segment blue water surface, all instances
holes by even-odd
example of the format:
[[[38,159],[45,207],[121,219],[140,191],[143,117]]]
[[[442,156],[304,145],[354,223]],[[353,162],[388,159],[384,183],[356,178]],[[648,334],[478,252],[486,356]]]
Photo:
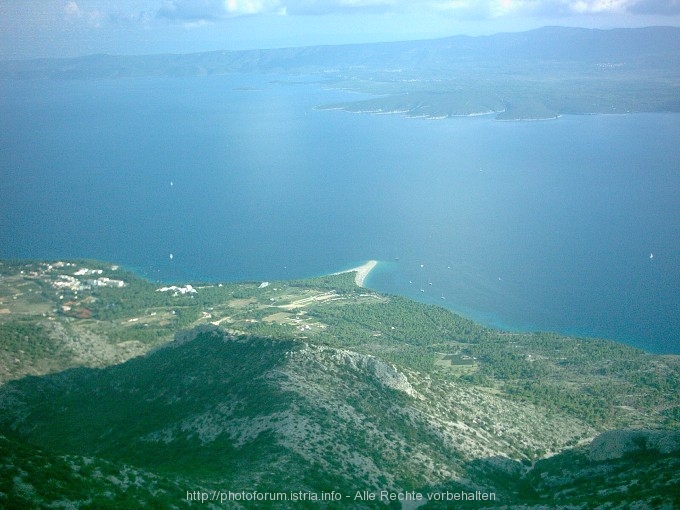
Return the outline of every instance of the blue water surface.
[[[316,110],[313,106],[358,97],[325,88],[313,78],[252,75],[212,77],[0,82],[0,258],[98,258],[122,264],[153,280],[269,280],[313,276],[351,267],[372,258],[382,262],[367,280],[371,288],[445,306],[487,324],[517,330],[548,330],[615,339],[656,352],[680,353],[680,132],[680,114],[567,116],[549,122],[499,122],[487,117],[434,120]]]

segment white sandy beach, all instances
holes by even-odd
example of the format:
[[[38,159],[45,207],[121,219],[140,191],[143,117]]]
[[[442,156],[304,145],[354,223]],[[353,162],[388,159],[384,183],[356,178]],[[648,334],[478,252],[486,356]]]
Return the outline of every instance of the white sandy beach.
[[[355,279],[356,286],[363,287],[366,278],[371,271],[378,263],[376,260],[370,260],[362,265],[355,268],[344,271],[339,272],[334,274],[340,274],[350,272],[356,272]]]

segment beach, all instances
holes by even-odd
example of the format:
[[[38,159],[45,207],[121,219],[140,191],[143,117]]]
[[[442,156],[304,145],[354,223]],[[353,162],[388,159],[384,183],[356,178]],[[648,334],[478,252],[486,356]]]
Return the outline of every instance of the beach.
[[[355,278],[355,282],[358,287],[363,287],[366,278],[371,271],[378,263],[376,260],[370,260],[362,265],[355,268],[344,271],[339,272],[334,274],[340,274],[350,272],[356,272]]]

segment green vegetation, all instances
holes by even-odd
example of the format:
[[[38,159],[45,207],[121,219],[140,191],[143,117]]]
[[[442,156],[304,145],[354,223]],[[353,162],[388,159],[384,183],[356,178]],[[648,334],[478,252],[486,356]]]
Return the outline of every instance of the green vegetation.
[[[4,353],[13,354],[20,354],[30,359],[47,356],[57,356],[60,354],[54,343],[50,341],[49,334],[42,325],[29,319],[13,319],[6,323],[0,323],[0,337],[2,341],[0,348]]]
[[[553,119],[564,114],[619,114],[641,112],[677,112],[680,108],[678,93],[680,85],[680,73],[674,68],[672,78],[657,69],[643,71],[644,65],[626,65],[605,71],[594,62],[584,62],[576,67],[570,61],[548,72],[518,60],[493,62],[494,69],[473,68],[461,63],[461,68],[451,72],[454,76],[423,77],[421,70],[405,70],[398,76],[376,76],[373,70],[348,70],[331,86],[377,95],[373,98],[323,105],[319,109],[338,109],[358,113],[395,113],[413,117],[437,118],[462,116],[491,115],[498,120],[532,120]]]
[[[93,261],[82,261],[58,268],[41,262],[2,264],[3,303],[12,312],[0,315],[1,355],[7,360],[17,355],[17,375],[37,372],[19,368],[45,358],[64,367],[77,366],[78,351],[70,356],[60,336],[94,337],[111,351],[110,360],[102,359],[90,366],[102,366],[140,354],[171,339],[177,331],[203,324],[217,324],[232,333],[292,340],[313,340],[316,345],[350,349],[363,354],[377,356],[406,370],[413,370],[435,378],[501,390],[507,398],[527,402],[572,415],[602,429],[620,426],[661,424],[666,427],[678,426],[677,403],[671,406],[680,383],[680,370],[676,357],[651,356],[637,349],[606,340],[570,338],[550,333],[508,333],[486,328],[439,307],[421,304],[402,297],[381,295],[355,287],[353,272],[288,282],[207,284],[192,284],[194,292],[158,291],[160,287],[121,269]],[[93,275],[72,276],[84,268],[103,272],[96,277],[125,281],[124,287],[87,285]],[[445,358],[467,359],[464,371],[452,364],[440,362]],[[648,419],[642,410],[651,407],[665,411]],[[41,292],[23,292],[28,283]],[[73,289],[54,286],[68,280]],[[87,309],[86,319],[73,311]],[[12,363],[5,378],[12,378]],[[64,303],[69,303],[69,310],[64,312]]]
[[[73,501],[80,509],[160,508],[183,508],[191,506],[189,502],[176,496],[185,489],[185,481],[168,479],[122,464],[111,463],[97,458],[56,454],[0,435],[0,458],[4,459],[0,466],[0,507],[10,509],[55,508],[65,501]]]
[[[88,487],[105,487],[111,480],[94,477],[87,462],[116,473],[132,471],[154,479],[160,491],[111,490],[99,499],[83,499],[77,506],[113,507],[132,494],[151,506],[184,505],[186,485],[218,490],[228,486],[264,490],[339,490],[348,495],[361,488],[376,490],[470,490],[482,486],[496,491],[507,502],[556,505],[551,492],[584,490],[582,501],[598,501],[598,475],[583,475],[593,468],[586,454],[571,449],[601,431],[620,429],[678,429],[680,362],[677,356],[656,356],[614,342],[541,333],[509,333],[483,327],[442,308],[355,287],[353,272],[296,281],[179,285],[162,287],[112,265],[94,261],[60,262],[17,261],[0,263],[0,348],[4,368],[0,390],[0,433],[16,452],[3,468],[9,477],[0,491],[45,507],[60,494],[71,501]],[[671,453],[636,464],[635,477],[660,490],[660,501],[667,502],[677,454]],[[622,486],[632,481],[624,461],[612,459],[601,465]],[[652,501],[653,493],[641,487],[623,491],[620,501]],[[562,465],[573,470],[565,478],[553,479],[550,473]],[[356,507],[381,507],[369,502]]]

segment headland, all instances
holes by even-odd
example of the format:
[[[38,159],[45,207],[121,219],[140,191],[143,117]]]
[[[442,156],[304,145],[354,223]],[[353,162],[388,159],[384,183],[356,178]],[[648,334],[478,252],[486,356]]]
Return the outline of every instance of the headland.
[[[364,287],[365,280],[370,272],[374,269],[378,262],[379,261],[374,260],[370,260],[364,264],[354,268],[347,270],[338,272],[332,274],[340,274],[350,272],[356,272],[355,278],[355,282],[358,287]]]

